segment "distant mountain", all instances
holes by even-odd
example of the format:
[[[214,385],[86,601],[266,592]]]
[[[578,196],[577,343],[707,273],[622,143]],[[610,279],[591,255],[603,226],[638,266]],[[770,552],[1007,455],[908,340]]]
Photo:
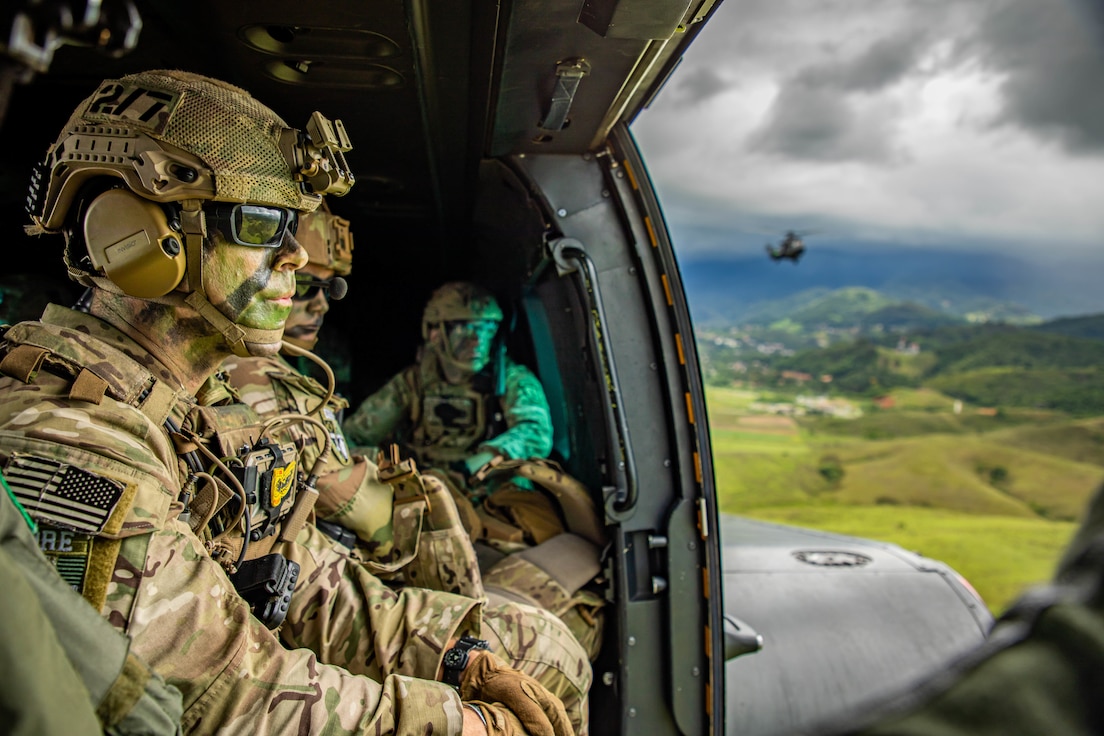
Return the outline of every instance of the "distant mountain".
[[[752,321],[763,323],[764,316],[781,313],[779,302],[800,295],[807,302],[836,289],[859,287],[876,290],[893,301],[908,302],[958,317],[978,319],[982,317],[1013,322],[1027,322],[1034,315],[1044,318],[1099,312],[1104,306],[1096,280],[1096,269],[1082,264],[1034,263],[1003,254],[898,248],[861,252],[812,246],[799,263],[772,261],[764,255],[723,257],[680,257],[680,269],[695,322],[707,327]]]
[[[966,401],[991,406],[1016,406],[1055,409],[1077,415],[1104,413],[1104,341],[1039,331],[1035,328],[1004,325],[958,325],[910,333],[909,340],[915,352],[892,347],[892,339],[880,341],[864,338],[773,360],[772,367],[779,371],[795,371],[817,376],[832,375],[832,387],[852,393],[878,393],[895,386],[925,386]]]
[[[783,321],[806,330],[814,330],[827,327],[844,328],[858,327],[863,330],[880,329],[892,330],[930,328],[963,322],[961,318],[913,302],[903,302],[872,289],[861,287],[848,287],[834,290],[812,289],[781,299],[758,303],[748,308],[743,314],[742,324],[769,325]]]
[[[1033,329],[1040,331],[1076,337],[1104,340],[1104,314],[1098,314],[1079,317],[1062,318],[1036,325]]]

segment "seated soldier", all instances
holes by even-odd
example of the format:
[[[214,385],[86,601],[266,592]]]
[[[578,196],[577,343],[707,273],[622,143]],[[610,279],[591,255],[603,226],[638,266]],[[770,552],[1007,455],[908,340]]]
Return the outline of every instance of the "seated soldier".
[[[308,257],[293,235],[299,215],[315,210],[323,193],[341,194],[354,182],[342,156],[348,141],[321,134],[335,127],[317,111],[305,130],[294,129],[241,88],[195,74],[159,69],[108,80],[79,104],[37,172],[29,201],[30,233],[62,233],[68,276],[91,289],[84,311],[50,305],[40,319],[11,326],[0,344],[0,467],[30,517],[44,530],[39,546],[95,611],[130,640],[130,651],[181,693],[183,731],[283,734],[311,732],[583,734],[590,674],[585,654],[558,619],[517,612],[509,620],[462,595],[407,588],[396,595],[344,549],[307,523],[315,498],[315,467],[304,479],[294,447],[270,441],[269,423],[208,380],[230,354],[270,355],[279,350],[298,270]],[[491,640],[488,652],[473,635]]]
[[[460,521],[453,498],[436,478],[397,473],[390,462],[383,475],[392,483],[380,481],[380,469],[372,459],[350,452],[338,418],[348,402],[306,374],[302,361],[312,362],[325,373],[332,388],[334,380],[329,366],[309,351],[316,346],[330,299],[343,299],[348,287],[343,277],[351,273],[353,242],[348,220],[331,214],[324,200],[317,211],[301,217],[297,237],[309,257],[306,265],[297,271],[297,288],[285,327],[282,354],[264,357],[231,357],[224,362],[222,370],[240,398],[265,418],[286,415],[314,416],[321,426],[305,421],[289,424],[282,430],[296,444],[304,467],[309,468],[322,457],[328,440],[330,451],[319,471],[315,526],[354,551],[379,577],[481,599],[484,593],[471,541]]]
[[[504,314],[492,293],[471,282],[449,282],[438,288],[427,301],[422,320],[423,343],[414,362],[368,398],[342,424],[347,438],[370,454],[378,446],[394,443],[416,459],[420,468],[440,471],[458,499],[459,511],[477,547],[485,589],[548,608],[562,618],[594,657],[600,644],[602,597],[586,587],[600,572],[599,553],[605,534],[588,490],[547,459],[553,447],[553,428],[548,404],[541,381],[526,367],[510,358],[503,348],[499,329]]]
[[[547,458],[552,450],[553,426],[543,386],[530,370],[505,355],[496,339],[504,315],[492,293],[471,282],[448,282],[436,290],[426,304],[422,324],[424,342],[415,362],[362,402],[343,425],[347,437],[357,445],[372,447],[395,441],[415,457],[421,466],[451,471],[475,505],[479,505],[494,487],[479,473],[497,458],[512,459]]]

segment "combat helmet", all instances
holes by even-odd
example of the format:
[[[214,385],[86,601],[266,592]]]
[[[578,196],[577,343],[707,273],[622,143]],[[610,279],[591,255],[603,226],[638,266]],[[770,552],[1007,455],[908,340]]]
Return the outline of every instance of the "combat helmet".
[[[350,227],[350,221],[331,213],[328,204],[323,200],[318,209],[302,218],[296,233],[296,238],[308,254],[308,262],[323,268],[331,269],[340,276],[350,275],[352,264],[353,239]]]
[[[424,309],[422,323],[422,332],[426,348],[437,356],[446,370],[474,373],[480,371],[489,362],[494,336],[504,316],[498,302],[490,291],[476,283],[458,281],[445,283],[433,292]],[[472,337],[479,340],[478,348],[470,360],[461,359],[456,353],[456,347],[449,339],[450,326],[456,323],[466,323],[474,328]],[[430,339],[434,327],[442,337],[436,342]],[[486,325],[487,329],[479,335],[479,325]]]
[[[210,78],[181,71],[153,70],[104,81],[94,93],[80,103],[33,175],[26,208],[32,219],[27,233],[63,232],[66,236],[65,260],[72,280],[164,304],[187,302],[225,336],[237,354],[249,354],[249,344],[270,343],[274,332],[238,327],[207,300],[202,281],[201,255],[204,239],[217,223],[239,245],[279,248],[286,233],[294,231],[297,214],[314,210],[324,194],[342,195],[355,183],[343,154],[352,148],[341,124],[314,113],[304,132],[289,127],[278,115],[241,88]]]

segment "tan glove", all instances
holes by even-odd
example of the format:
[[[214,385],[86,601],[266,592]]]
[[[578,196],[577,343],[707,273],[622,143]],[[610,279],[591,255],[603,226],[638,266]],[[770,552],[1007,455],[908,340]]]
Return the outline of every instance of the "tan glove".
[[[574,731],[562,702],[535,679],[507,665],[490,653],[486,653],[469,662],[461,675],[460,696],[464,701],[477,701],[487,709],[489,734],[509,736],[574,736]]]
[[[499,704],[493,704],[480,701],[469,701],[469,703],[478,707],[483,716],[488,736],[534,736],[528,732],[515,714],[503,705]]]

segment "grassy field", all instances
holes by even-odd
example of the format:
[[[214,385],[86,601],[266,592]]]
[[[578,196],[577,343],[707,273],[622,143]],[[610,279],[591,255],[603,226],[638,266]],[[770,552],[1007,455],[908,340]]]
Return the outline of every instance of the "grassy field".
[[[976,588],[995,614],[1027,587],[1048,579],[1090,495],[1104,480],[1104,418],[1073,420],[1052,412],[979,412],[968,406],[956,415],[951,400],[932,391],[897,391],[891,408],[867,406],[859,419],[801,418],[754,414],[755,392],[710,387],[707,400],[720,507],[723,512],[887,541],[950,564]]]

